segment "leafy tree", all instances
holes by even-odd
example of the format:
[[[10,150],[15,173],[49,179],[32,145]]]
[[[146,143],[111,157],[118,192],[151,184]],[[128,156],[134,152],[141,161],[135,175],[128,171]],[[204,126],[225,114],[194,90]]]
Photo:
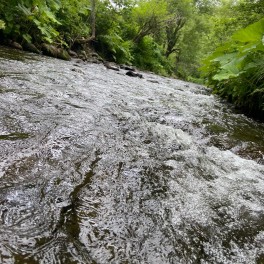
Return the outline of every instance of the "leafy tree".
[[[166,30],[166,45],[165,56],[168,58],[171,53],[179,51],[179,48],[176,47],[180,39],[181,34],[181,30],[184,26],[188,20],[191,20],[192,12],[194,11],[193,8],[193,2],[189,0],[183,0],[185,1],[180,0],[182,1],[169,1],[167,7],[168,17],[165,28]]]
[[[97,34],[96,39],[95,46],[100,53],[104,57],[108,60],[112,60],[121,63],[130,63],[133,59],[132,52],[131,54],[133,48],[132,37],[128,37],[127,30],[129,30],[129,26],[130,24],[125,21],[125,14],[129,12],[130,7],[126,7],[118,8],[116,5],[109,1],[103,2],[98,2],[97,9],[97,15],[96,19],[97,21],[96,26],[96,30]],[[118,3],[121,5],[121,2]],[[111,20],[108,18],[111,17]]]
[[[96,21],[96,0],[91,0],[91,33],[92,31],[91,39],[95,39],[95,35]]]
[[[134,64],[143,69],[149,70],[155,72],[159,74],[166,75],[167,73],[166,66],[167,62],[163,54],[162,47],[158,44],[155,41],[152,36],[145,36],[138,44],[134,49]]]
[[[234,7],[236,23],[241,25],[245,27],[253,23],[259,21],[262,17],[263,19],[264,9],[264,1],[262,0],[253,0],[255,1],[249,0],[240,0],[238,4]]]
[[[61,8],[57,11],[56,16],[60,23],[57,27],[57,29],[60,33],[60,37],[63,39],[71,46],[76,42],[76,40],[82,39],[86,39],[89,35],[91,33],[89,20],[90,14],[90,6],[86,1],[74,0],[68,1],[70,0],[61,0]]]
[[[145,36],[158,34],[165,26],[164,24],[166,20],[167,12],[167,5],[166,1],[162,0],[153,0],[145,1],[147,0],[143,0],[138,3],[138,5],[133,9],[132,16],[134,22],[135,20],[136,26],[136,34],[133,39],[134,44],[135,43],[140,43],[140,42]]]

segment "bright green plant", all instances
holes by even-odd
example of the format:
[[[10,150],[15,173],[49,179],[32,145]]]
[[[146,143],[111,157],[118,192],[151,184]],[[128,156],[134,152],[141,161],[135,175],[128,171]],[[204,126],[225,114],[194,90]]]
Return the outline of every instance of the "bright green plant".
[[[159,74],[165,75],[167,74],[166,67],[167,61],[163,53],[162,47],[157,44],[151,36],[146,36],[135,46],[133,54],[134,55],[134,59],[133,63],[137,66],[143,69],[148,70],[155,72]]]
[[[101,43],[104,47],[103,51],[105,56],[112,60],[116,61],[118,63],[122,63],[127,64],[131,63],[131,62],[133,58],[131,52],[132,47],[133,45],[132,41],[124,41],[120,35],[115,30],[111,31],[110,31],[108,35],[99,36],[99,39]]]
[[[138,43],[146,36],[160,34],[162,29],[164,28],[164,23],[166,20],[168,14],[167,11],[167,2],[163,0],[142,0],[140,1],[139,1],[137,6],[135,6],[132,12],[132,18],[135,23],[136,30],[136,34],[133,39],[133,42],[137,44]]]
[[[90,9],[91,9],[88,1],[84,0],[81,1],[77,0],[68,1],[70,0],[61,0],[61,7],[56,14],[57,19],[61,23],[55,28],[60,32],[60,36],[69,44],[69,46],[73,45],[76,39],[85,38],[89,37],[90,31],[90,23],[89,25]]]
[[[17,8],[18,12],[22,15],[24,20],[32,27],[33,31],[35,26],[41,34],[41,38],[46,42],[52,43],[59,35],[59,32],[55,28],[55,24],[59,25],[60,23],[56,18],[55,12],[60,9],[60,0],[46,1],[35,1],[31,3],[29,1],[18,3]],[[28,33],[21,35],[26,41],[31,42],[31,35],[29,31]]]
[[[56,19],[56,13],[60,8],[60,0],[49,0],[45,1],[39,0],[1,0],[3,1],[0,5],[0,14],[5,21],[6,27],[5,25],[4,33],[6,37],[16,40],[30,42],[35,41],[39,41],[52,42],[58,38],[59,34],[55,27],[61,23]]]
[[[129,12],[128,8],[124,8],[116,10],[112,5],[108,5],[104,3],[98,3],[97,10],[97,24],[96,29],[97,37],[96,46],[99,52],[105,59],[117,62],[117,63],[130,64],[133,59],[131,51],[132,51],[133,45],[132,40],[127,35],[127,30],[129,25],[130,25],[129,21],[125,21],[125,15]],[[111,17],[111,19],[108,18]]]
[[[4,29],[5,27],[5,22],[2,20],[0,20],[0,29]]]
[[[250,25],[243,29],[236,32],[232,37],[231,41],[216,49],[216,51],[204,61],[204,65],[201,69],[204,75],[207,79],[208,84],[212,86],[215,92],[225,97],[250,113],[264,119],[264,67],[264,18],[259,21]]]

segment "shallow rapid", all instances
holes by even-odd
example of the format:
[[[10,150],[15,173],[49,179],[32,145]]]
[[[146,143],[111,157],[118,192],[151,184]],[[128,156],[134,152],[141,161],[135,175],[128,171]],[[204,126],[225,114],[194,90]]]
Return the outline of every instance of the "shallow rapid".
[[[12,50],[0,46],[0,263],[66,263],[127,264],[236,263],[264,263],[264,125],[251,120],[210,94],[206,87],[148,73],[143,73],[143,79],[127,76],[122,69],[118,72],[107,69],[103,65],[69,62]]]

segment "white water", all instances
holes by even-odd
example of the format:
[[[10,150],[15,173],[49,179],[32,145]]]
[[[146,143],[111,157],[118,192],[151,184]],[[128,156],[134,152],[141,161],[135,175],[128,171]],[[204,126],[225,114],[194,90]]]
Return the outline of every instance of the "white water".
[[[264,159],[263,126],[230,109],[228,105],[223,104],[203,87],[143,72],[144,79],[128,77],[123,71],[113,72],[102,65],[80,64],[26,54],[17,53],[1,48],[0,57],[0,230],[0,263],[207,263],[264,263]]]

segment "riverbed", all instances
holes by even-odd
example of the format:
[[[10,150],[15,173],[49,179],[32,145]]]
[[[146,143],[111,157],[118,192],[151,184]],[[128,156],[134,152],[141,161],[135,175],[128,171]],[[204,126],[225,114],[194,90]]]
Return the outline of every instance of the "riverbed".
[[[64,61],[0,47],[0,263],[99,263],[129,264],[202,263],[264,263],[264,125],[245,116],[212,94],[206,87],[144,72],[142,78],[127,76],[125,70],[115,71],[107,69],[104,65],[72,61]]]

